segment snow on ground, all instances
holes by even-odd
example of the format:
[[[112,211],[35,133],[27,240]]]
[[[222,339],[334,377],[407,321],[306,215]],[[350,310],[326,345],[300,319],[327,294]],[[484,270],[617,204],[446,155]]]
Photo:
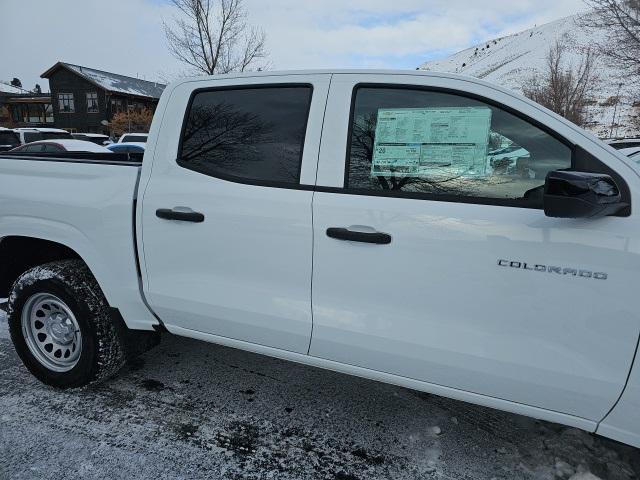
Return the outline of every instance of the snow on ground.
[[[569,428],[392,386],[165,334],[161,346],[126,367],[119,376],[102,385],[69,392],[56,391],[37,382],[20,363],[8,339],[5,319],[0,318],[0,479],[76,478],[91,479],[205,478],[226,479],[328,479],[332,480],[381,479],[515,479],[627,480],[640,475],[640,451]]]
[[[457,53],[447,58],[426,63],[419,67],[426,70],[458,73],[483,79],[514,90],[521,93],[523,85],[534,75],[539,75],[546,70],[546,56],[550,48],[558,39],[567,46],[566,65],[578,66],[586,50],[607,37],[607,29],[596,30],[582,27],[578,15],[573,15],[508,36],[487,41]],[[592,123],[586,127],[601,137],[608,137],[614,113],[614,106],[606,101],[620,92],[622,100],[615,117],[622,126],[613,130],[614,136],[634,136],[640,134],[630,127],[629,116],[633,113],[632,104],[639,99],[640,86],[629,81],[629,77],[615,65],[610,64],[605,58],[599,58],[597,66],[598,81],[593,95],[597,104],[590,106],[588,112]]]

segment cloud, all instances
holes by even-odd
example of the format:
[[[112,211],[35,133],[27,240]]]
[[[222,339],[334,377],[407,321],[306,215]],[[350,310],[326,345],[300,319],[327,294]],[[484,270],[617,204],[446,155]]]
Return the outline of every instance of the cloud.
[[[20,78],[24,86],[31,88],[37,82],[44,87],[48,81],[39,78],[40,74],[60,60],[151,80],[158,80],[158,72],[174,69],[178,66],[166,50],[161,18],[171,15],[173,10],[165,3],[151,3],[145,0],[110,0],[106,1],[78,0],[37,1],[31,0],[2,0],[2,11],[3,25],[0,31],[0,42],[3,46],[0,67],[0,79]]]
[[[481,2],[465,0],[393,0],[354,0],[347,2],[340,0],[325,0],[321,2],[293,2],[286,0],[272,0],[268,2],[253,0],[251,4],[253,21],[260,20],[267,32],[274,66],[280,68],[351,66],[354,58],[360,58],[360,66],[366,66],[368,60],[377,65],[397,66],[397,59],[404,57],[412,61],[418,55],[429,57],[436,53],[442,55],[454,52],[486,39],[514,32],[572,14],[584,8],[583,0],[565,0],[561,3],[554,0],[486,0]],[[423,61],[403,66],[412,69]]]
[[[273,68],[284,69],[344,67],[414,68],[428,59],[440,57],[493,37],[516,32],[585,9],[582,0],[487,0],[480,2],[476,0],[327,0],[245,0],[251,23],[261,26],[266,32]],[[37,82],[46,85],[39,75],[59,60],[153,80],[174,76],[184,68],[168,54],[162,26],[163,19],[170,19],[176,11],[164,0],[61,0],[42,2],[31,0],[3,0],[3,25],[0,31],[0,43],[4,46],[0,66],[0,79],[21,78],[25,86],[31,87]]]

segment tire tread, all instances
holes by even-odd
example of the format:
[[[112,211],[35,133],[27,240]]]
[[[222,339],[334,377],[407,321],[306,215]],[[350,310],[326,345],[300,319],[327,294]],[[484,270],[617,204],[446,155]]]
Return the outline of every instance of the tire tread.
[[[113,322],[110,313],[110,309],[102,291],[93,275],[82,260],[72,259],[52,262],[34,267],[20,275],[13,285],[8,301],[8,308],[9,330],[15,346],[17,336],[22,336],[20,318],[14,318],[20,313],[15,311],[17,300],[24,289],[39,281],[55,280],[62,283],[72,291],[76,300],[85,304],[91,314],[87,320],[95,334],[96,351],[94,367],[91,371],[90,375],[79,384],[68,386],[78,387],[105,380],[116,374],[124,365],[127,359],[126,350],[126,333]],[[48,384],[46,379],[40,379]]]

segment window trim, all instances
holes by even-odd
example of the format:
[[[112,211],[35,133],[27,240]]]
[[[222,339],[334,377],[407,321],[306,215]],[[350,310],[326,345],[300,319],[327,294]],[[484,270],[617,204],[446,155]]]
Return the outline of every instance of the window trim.
[[[91,114],[100,113],[99,100],[98,92],[96,91],[91,91],[89,92],[85,92],[86,106],[86,108],[87,114]],[[96,109],[94,110],[90,110],[89,95],[95,95],[95,101]]]
[[[405,192],[397,190],[372,190],[348,187],[351,155],[352,134],[355,111],[355,104],[358,91],[363,88],[370,88],[400,90],[415,90],[449,94],[469,98],[500,109],[529,123],[562,143],[569,148],[571,155],[571,164],[570,169],[575,169],[576,159],[576,145],[571,142],[555,131],[538,121],[515,109],[492,99],[480,95],[451,88],[420,85],[408,84],[378,83],[364,82],[355,84],[352,90],[348,130],[343,183],[342,187],[331,189],[347,194],[377,196],[395,198],[403,198],[471,204],[502,206],[543,210],[542,206],[532,205],[530,201],[524,198],[516,199],[508,199],[489,197],[479,197],[448,194],[435,194],[419,192]]]
[[[57,95],[58,105],[58,109],[59,113],[70,114],[76,113],[75,110],[75,97],[73,93],[58,92]],[[73,102],[73,106],[71,110],[66,111],[66,110],[60,108],[61,95],[68,95],[70,96],[69,101]]]
[[[179,143],[176,158],[176,164],[182,168],[192,171],[214,178],[240,184],[290,189],[307,190],[314,190],[314,185],[309,185],[301,184],[300,180],[302,168],[302,163],[304,159],[304,148],[307,137],[307,129],[313,101],[314,87],[312,83],[306,82],[287,82],[283,83],[265,83],[255,84],[233,85],[214,87],[205,87],[194,89],[191,93],[186,107],[180,132]],[[255,90],[267,88],[309,88],[309,96],[306,111],[306,116],[303,129],[304,133],[300,148],[300,160],[297,175],[297,181],[294,183],[266,180],[251,179],[219,172],[212,173],[202,168],[187,166],[181,160],[183,145],[184,133],[186,129],[189,114],[194,100],[197,94],[202,93],[233,90]]]

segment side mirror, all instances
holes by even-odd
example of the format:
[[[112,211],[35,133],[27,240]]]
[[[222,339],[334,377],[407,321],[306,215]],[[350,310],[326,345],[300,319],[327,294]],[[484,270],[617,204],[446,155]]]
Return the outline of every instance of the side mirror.
[[[596,218],[615,214],[629,205],[622,202],[620,191],[611,176],[604,174],[562,170],[548,172],[545,181],[543,202],[545,215],[550,217],[571,218]]]

